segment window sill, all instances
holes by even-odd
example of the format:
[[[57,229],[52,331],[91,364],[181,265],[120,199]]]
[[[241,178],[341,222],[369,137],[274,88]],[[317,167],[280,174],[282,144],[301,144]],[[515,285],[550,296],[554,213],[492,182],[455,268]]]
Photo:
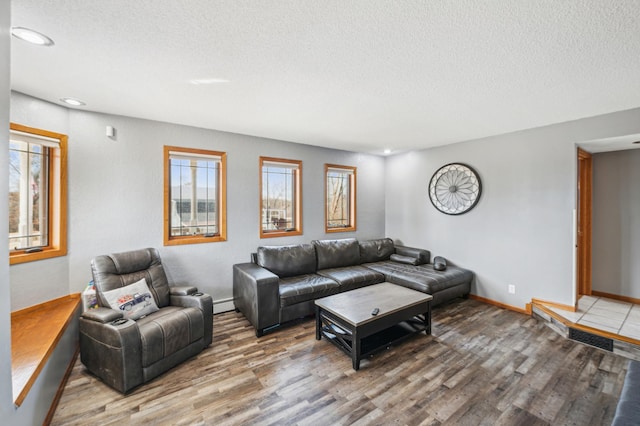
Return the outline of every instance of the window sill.
[[[11,255],[9,256],[10,265],[24,263],[57,257],[66,256],[67,252],[66,249],[60,248],[53,248],[51,249],[47,249],[39,252],[33,253],[25,253],[23,252]]]
[[[179,245],[194,244],[207,243],[222,242],[226,241],[226,235],[216,235],[211,237],[197,236],[174,237],[164,241],[164,246]]]
[[[289,231],[277,231],[261,232],[260,234],[260,238],[269,238],[284,237],[302,235],[302,231],[300,230],[293,230]]]
[[[15,406],[20,406],[42,370],[80,305],[80,294],[76,293],[17,311],[11,313],[11,321],[12,385]]]
[[[326,233],[332,233],[351,232],[355,232],[357,228],[353,227],[337,227],[335,228],[325,228]]]

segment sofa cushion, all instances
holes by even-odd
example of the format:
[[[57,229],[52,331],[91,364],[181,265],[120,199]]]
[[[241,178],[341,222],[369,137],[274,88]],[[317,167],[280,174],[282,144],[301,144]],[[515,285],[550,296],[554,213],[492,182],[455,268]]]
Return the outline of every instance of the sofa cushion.
[[[293,277],[285,278],[281,279],[279,284],[280,302],[281,307],[288,306],[298,303],[316,299],[334,294],[340,292],[340,287],[338,283],[330,278],[314,274],[306,274]]]
[[[331,268],[335,268],[360,264],[360,250],[358,242],[355,238],[347,238],[349,239],[327,240],[315,240],[311,242],[315,245],[317,260],[317,269],[319,270]]]
[[[147,367],[177,352],[192,343],[204,337],[204,325],[202,311],[198,308],[193,307],[185,308],[174,306],[167,306],[137,321],[142,344],[142,366]]]
[[[432,295],[442,290],[462,284],[471,282],[473,275],[471,271],[458,267],[450,266],[444,271],[435,271],[432,264],[425,264],[417,266],[390,261],[379,262],[366,264],[362,265],[385,275],[385,280],[392,283],[400,285]]]
[[[316,255],[314,246],[310,244],[301,244],[299,245],[273,246],[268,246],[258,247],[257,252],[257,264],[269,270],[281,278],[313,273],[316,271]]]
[[[360,259],[361,263],[377,262],[389,259],[391,255],[395,253],[395,247],[392,239],[388,238],[380,238],[382,239],[377,239],[359,242],[360,254]]]
[[[332,279],[336,281],[340,284],[340,291],[346,291],[373,284],[384,282],[385,278],[383,274],[375,271],[371,269],[360,266],[349,266],[349,267],[325,269],[317,272],[318,274]]]

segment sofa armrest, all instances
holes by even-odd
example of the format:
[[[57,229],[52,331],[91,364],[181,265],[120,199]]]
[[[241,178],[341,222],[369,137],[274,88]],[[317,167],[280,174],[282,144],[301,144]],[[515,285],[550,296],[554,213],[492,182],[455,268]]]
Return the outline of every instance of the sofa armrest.
[[[430,259],[430,251],[422,249],[396,245],[395,248],[396,254],[401,256],[413,258],[417,259],[416,265],[424,264],[429,263]]]
[[[203,293],[199,292],[194,292],[196,293],[185,295],[176,295],[172,294],[170,297],[170,305],[174,306],[185,307],[196,307],[200,309],[204,312],[213,312],[213,306],[212,297],[208,294]]]
[[[200,292],[194,287],[174,287],[179,291],[174,291],[170,287],[170,305],[173,306],[199,308],[202,312],[204,323],[204,341],[205,347],[210,345],[212,343],[213,329],[213,304],[212,297],[208,294]],[[196,291],[192,293],[188,290],[183,291],[178,289],[195,289]],[[190,293],[188,294],[181,294],[183,293]]]
[[[244,314],[256,330],[256,335],[261,336],[265,329],[279,323],[280,302],[279,287],[279,277],[268,270],[252,263],[243,263],[233,265],[233,294],[235,307]]]
[[[637,421],[640,415],[640,362],[631,359],[628,364],[627,372],[625,376],[623,387],[619,398],[614,417],[612,422],[612,426],[620,426],[637,424]]]
[[[82,313],[81,317],[85,319],[101,323],[106,323],[111,322],[118,319],[123,318],[123,312],[117,310],[104,307],[99,307],[94,309],[90,309]]]
[[[103,315],[88,311],[79,318],[81,362],[91,371],[98,376],[106,383],[121,392],[125,393],[143,382],[141,337],[136,321],[121,318],[105,322],[97,320],[101,317],[106,320],[108,314]],[[118,312],[107,308],[99,308],[93,311],[100,310]]]

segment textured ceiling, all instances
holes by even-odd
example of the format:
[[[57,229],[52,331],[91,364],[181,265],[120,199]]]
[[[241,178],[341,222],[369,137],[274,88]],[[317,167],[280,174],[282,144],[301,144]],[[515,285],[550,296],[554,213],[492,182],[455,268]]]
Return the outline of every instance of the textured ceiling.
[[[11,25],[33,28],[52,37],[56,45],[45,49],[12,39],[12,89],[53,102],[66,95],[84,100],[87,110],[151,119],[328,147],[381,154],[386,147],[396,152],[441,145],[627,109],[640,107],[640,0],[441,1],[248,0],[135,0],[13,0]],[[206,85],[189,84],[194,78],[224,78],[230,83]]]

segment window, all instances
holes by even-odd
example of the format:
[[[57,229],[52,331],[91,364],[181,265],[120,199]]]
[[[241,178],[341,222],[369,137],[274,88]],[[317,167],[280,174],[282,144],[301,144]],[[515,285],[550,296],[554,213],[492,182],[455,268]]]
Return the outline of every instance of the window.
[[[9,157],[9,242],[10,264],[16,264],[66,255],[67,249],[66,239],[67,201],[66,169],[67,165],[67,136],[60,134],[10,123]]]
[[[325,164],[325,170],[326,180],[325,185],[326,215],[325,232],[343,232],[356,230],[356,167],[344,166]]]
[[[260,157],[260,194],[260,212],[261,216],[260,237],[263,238],[296,235],[302,235],[301,204],[301,177],[302,161],[273,158]]]
[[[165,176],[164,191],[165,196],[164,203],[164,245],[174,245],[226,241],[226,153],[214,151],[165,146],[164,151]]]

